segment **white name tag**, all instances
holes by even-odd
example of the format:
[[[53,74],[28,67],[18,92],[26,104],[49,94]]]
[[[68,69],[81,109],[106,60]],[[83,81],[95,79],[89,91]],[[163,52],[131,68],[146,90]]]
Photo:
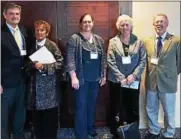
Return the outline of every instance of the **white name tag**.
[[[90,52],[90,59],[98,59],[98,53],[96,53]]]
[[[21,56],[23,56],[27,55],[27,54],[26,50],[20,50],[21,54]]]
[[[125,57],[122,57],[122,63],[125,64],[130,64],[131,62],[131,57],[129,56]]]
[[[151,63],[155,65],[158,65],[158,60],[160,59],[156,58],[151,58]]]

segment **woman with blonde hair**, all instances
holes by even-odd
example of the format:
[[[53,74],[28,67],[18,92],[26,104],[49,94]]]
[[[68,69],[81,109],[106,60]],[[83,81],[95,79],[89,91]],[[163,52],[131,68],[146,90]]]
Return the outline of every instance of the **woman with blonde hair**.
[[[143,43],[138,39],[136,35],[132,34],[133,24],[131,17],[127,15],[120,15],[117,20],[116,25],[118,32],[118,34],[114,37],[109,40],[109,44],[107,56],[108,68],[108,79],[110,87],[110,126],[112,134],[116,135],[116,125],[115,118],[118,113],[119,113],[119,120],[122,126],[123,125],[128,124],[137,121],[138,123],[139,119],[139,83],[141,79],[141,74],[142,74],[145,67],[146,59],[146,55],[145,50],[143,46]],[[132,88],[133,84],[137,84],[137,88]]]

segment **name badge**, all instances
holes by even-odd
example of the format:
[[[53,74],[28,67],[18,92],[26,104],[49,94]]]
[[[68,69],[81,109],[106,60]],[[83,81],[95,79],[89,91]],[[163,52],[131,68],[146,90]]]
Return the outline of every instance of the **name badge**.
[[[151,58],[151,63],[155,65],[158,65],[158,60],[160,59],[156,58]]]
[[[94,52],[90,52],[90,59],[98,59],[98,53]]]
[[[27,54],[26,50],[20,50],[21,54],[21,56],[23,56],[27,55]]]
[[[131,62],[131,57],[129,56],[125,57],[122,57],[122,63],[125,64],[130,64]]]

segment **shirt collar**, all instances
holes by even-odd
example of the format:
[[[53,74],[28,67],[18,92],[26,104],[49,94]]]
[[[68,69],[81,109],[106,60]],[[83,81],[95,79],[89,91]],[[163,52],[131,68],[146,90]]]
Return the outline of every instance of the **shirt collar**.
[[[17,25],[14,29],[10,24],[6,23],[6,24],[12,33],[13,33],[17,30],[19,30],[19,27]]]
[[[161,37],[162,37],[162,40],[165,40],[167,33],[166,31]],[[156,34],[156,38],[159,37],[158,34]]]
[[[45,45],[46,39],[46,38],[40,41],[37,41],[36,39],[36,45],[43,46]]]

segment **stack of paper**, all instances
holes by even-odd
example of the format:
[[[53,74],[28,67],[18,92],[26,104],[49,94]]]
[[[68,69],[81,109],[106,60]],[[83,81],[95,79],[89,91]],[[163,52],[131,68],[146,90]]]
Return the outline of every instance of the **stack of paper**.
[[[138,89],[139,87],[139,81],[135,81],[133,82],[129,85],[126,85],[128,84],[121,86],[125,88]]]
[[[44,46],[42,47],[35,52],[31,55],[28,57],[33,61],[38,61],[40,63],[45,64],[49,64],[57,62],[56,61],[54,57],[50,51]]]

